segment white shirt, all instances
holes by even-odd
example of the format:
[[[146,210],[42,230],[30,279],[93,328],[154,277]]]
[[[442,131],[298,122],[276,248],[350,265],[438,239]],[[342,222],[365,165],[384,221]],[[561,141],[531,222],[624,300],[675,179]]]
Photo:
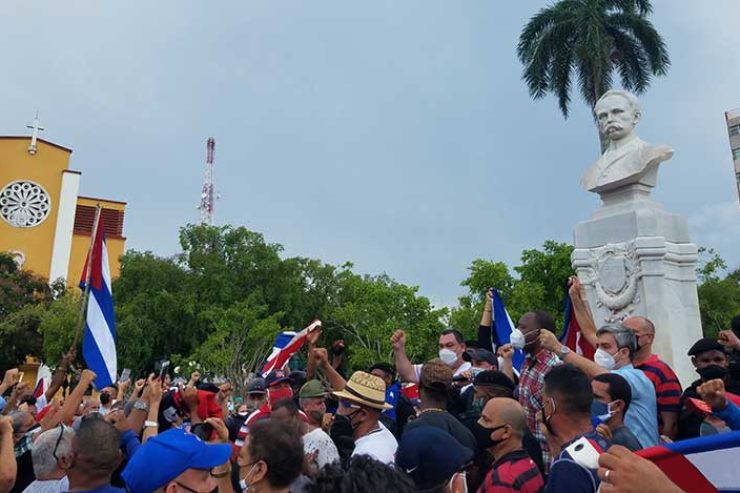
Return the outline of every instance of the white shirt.
[[[69,481],[66,476],[61,479],[55,480],[36,480],[29,484],[23,492],[24,493],[61,493],[69,490]]]
[[[395,454],[398,447],[398,443],[393,435],[382,423],[378,422],[378,428],[361,437],[355,441],[355,448],[351,456],[366,455],[386,464],[393,464],[395,460]]]
[[[321,428],[317,428],[303,436],[304,454],[310,454],[317,450],[316,463],[319,469],[326,465],[339,460],[338,450],[328,434],[324,432]]]

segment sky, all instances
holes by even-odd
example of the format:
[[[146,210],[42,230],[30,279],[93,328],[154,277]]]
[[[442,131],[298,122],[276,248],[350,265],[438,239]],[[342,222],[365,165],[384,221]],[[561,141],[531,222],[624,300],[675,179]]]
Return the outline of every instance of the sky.
[[[127,201],[124,232],[128,247],[167,256],[178,253],[178,227],[199,220],[197,207],[203,180],[206,138],[215,137],[216,224],[243,225],[284,246],[286,256],[306,256],[332,263],[353,262],[358,273],[386,273],[403,283],[415,285],[438,306],[455,304],[472,259],[483,258],[518,264],[522,249],[540,247],[547,238],[572,243],[573,227],[599,207],[599,197],[579,189],[580,175],[598,156],[598,137],[586,105],[576,96],[570,117],[564,120],[553,97],[532,101],[522,80],[515,49],[521,27],[548,2],[440,1],[205,1],[177,0],[102,2],[95,0],[4,0],[0,5],[0,51],[5,69],[1,81],[0,135],[24,135],[37,109],[45,129],[41,137],[73,149],[71,168],[83,171],[80,194]],[[713,0],[710,5],[689,0],[654,0],[653,22],[666,40],[673,67],[642,96],[643,117],[637,129],[644,141],[673,146],[675,157],[661,167],[654,199],[671,211],[688,216],[691,236],[695,243],[716,249],[732,267],[740,266],[740,211],[723,111],[740,106],[737,21],[740,5],[736,0]]]

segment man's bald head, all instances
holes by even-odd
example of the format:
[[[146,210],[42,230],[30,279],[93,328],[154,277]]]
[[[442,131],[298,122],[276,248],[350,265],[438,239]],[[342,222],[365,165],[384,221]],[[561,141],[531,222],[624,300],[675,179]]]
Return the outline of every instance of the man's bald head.
[[[489,400],[484,409],[482,414],[485,414],[489,419],[493,420],[495,415],[502,424],[506,424],[512,427],[513,435],[519,438],[523,437],[527,428],[527,423],[523,408],[516,400],[508,398],[499,397]]]
[[[629,328],[635,332],[639,331],[640,335],[646,334],[655,335],[655,327],[653,323],[648,318],[641,316],[634,316],[626,318],[623,322],[623,325]]]

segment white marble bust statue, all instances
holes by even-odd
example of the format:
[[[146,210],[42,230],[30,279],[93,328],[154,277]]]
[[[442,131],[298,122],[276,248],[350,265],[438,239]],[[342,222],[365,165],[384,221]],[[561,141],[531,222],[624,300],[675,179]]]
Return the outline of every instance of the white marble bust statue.
[[[605,93],[596,103],[594,110],[598,123],[600,132],[604,135],[608,142],[607,148],[597,161],[587,169],[580,182],[584,189],[597,193],[609,192],[633,184],[640,184],[652,187],[656,185],[658,164],[672,158],[673,150],[667,146],[653,146],[641,140],[634,130],[641,116],[639,102],[634,95],[625,91],[612,90]]]

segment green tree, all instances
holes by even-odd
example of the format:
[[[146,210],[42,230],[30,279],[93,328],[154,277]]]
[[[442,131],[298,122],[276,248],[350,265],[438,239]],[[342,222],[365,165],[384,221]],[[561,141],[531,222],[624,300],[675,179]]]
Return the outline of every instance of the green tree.
[[[238,395],[244,392],[250,376],[258,371],[264,358],[268,353],[275,336],[281,329],[277,321],[281,313],[268,314],[266,306],[250,306],[249,302],[235,304],[228,308],[212,307],[202,317],[210,321],[210,328],[208,337],[196,347],[187,360],[196,361],[208,374],[226,377],[235,387]]]
[[[513,294],[514,302],[519,310],[537,308],[549,311],[558,320],[562,320],[564,313],[564,304],[567,294],[567,280],[574,272],[571,265],[571,255],[573,251],[573,245],[548,240],[543,243],[542,250],[534,249],[523,250],[521,257],[522,265],[513,268],[519,274],[519,280]]]
[[[446,313],[446,309],[434,309],[428,299],[417,294],[419,288],[404,285],[395,281],[385,274],[377,276],[361,276],[351,271],[351,264],[345,264],[337,274],[339,288],[336,305],[327,307],[326,316],[323,321],[329,338],[345,338],[349,347],[349,367],[355,369],[366,369],[374,363],[380,361],[393,361],[390,337],[395,330],[401,328],[407,332],[409,341],[407,348],[410,357],[417,361],[421,361],[431,358],[436,352],[436,340],[439,333],[445,328],[440,319]]]
[[[468,339],[475,339],[485,300],[485,292],[492,287],[498,290],[513,321],[529,310],[542,309],[549,311],[557,321],[563,319],[567,280],[573,274],[570,259],[573,249],[571,245],[548,240],[543,245],[542,249],[529,249],[522,252],[520,265],[513,268],[518,277],[514,277],[505,263],[491,260],[475,259],[468,269],[469,275],[460,285],[467,288],[467,292],[458,299],[458,305],[452,309],[448,324],[462,331]]]
[[[510,300],[516,281],[509,271],[509,267],[505,263],[475,258],[468,269],[470,275],[459,284],[467,289],[467,293],[458,298],[458,305],[451,310],[448,322],[449,326],[461,331],[469,339],[477,338],[477,328],[480,322],[481,315],[485,302],[485,292],[492,287],[497,289],[504,300]]]
[[[699,247],[699,266],[697,270],[697,277],[699,281],[698,294],[703,331],[705,336],[712,337],[716,336],[718,332],[729,328],[731,319],[740,313],[740,267],[727,275],[727,264],[717,252],[710,248]]]
[[[616,70],[624,88],[640,94],[646,90],[652,76],[665,75],[671,63],[664,41],[648,18],[653,9],[649,0],[561,0],[540,10],[527,24],[521,32],[517,49],[518,57],[524,66],[523,78],[533,99],[539,99],[550,93],[554,95],[564,116],[568,116],[574,76],[584,101],[592,108],[600,97],[612,87],[613,75]]]
[[[42,340],[39,328],[41,321],[40,316],[45,306],[51,303],[60,287],[58,283],[54,283],[51,287],[46,279],[18,267],[13,257],[0,251],[0,341],[0,368],[7,368],[23,363],[27,355],[40,355],[42,350]]]

